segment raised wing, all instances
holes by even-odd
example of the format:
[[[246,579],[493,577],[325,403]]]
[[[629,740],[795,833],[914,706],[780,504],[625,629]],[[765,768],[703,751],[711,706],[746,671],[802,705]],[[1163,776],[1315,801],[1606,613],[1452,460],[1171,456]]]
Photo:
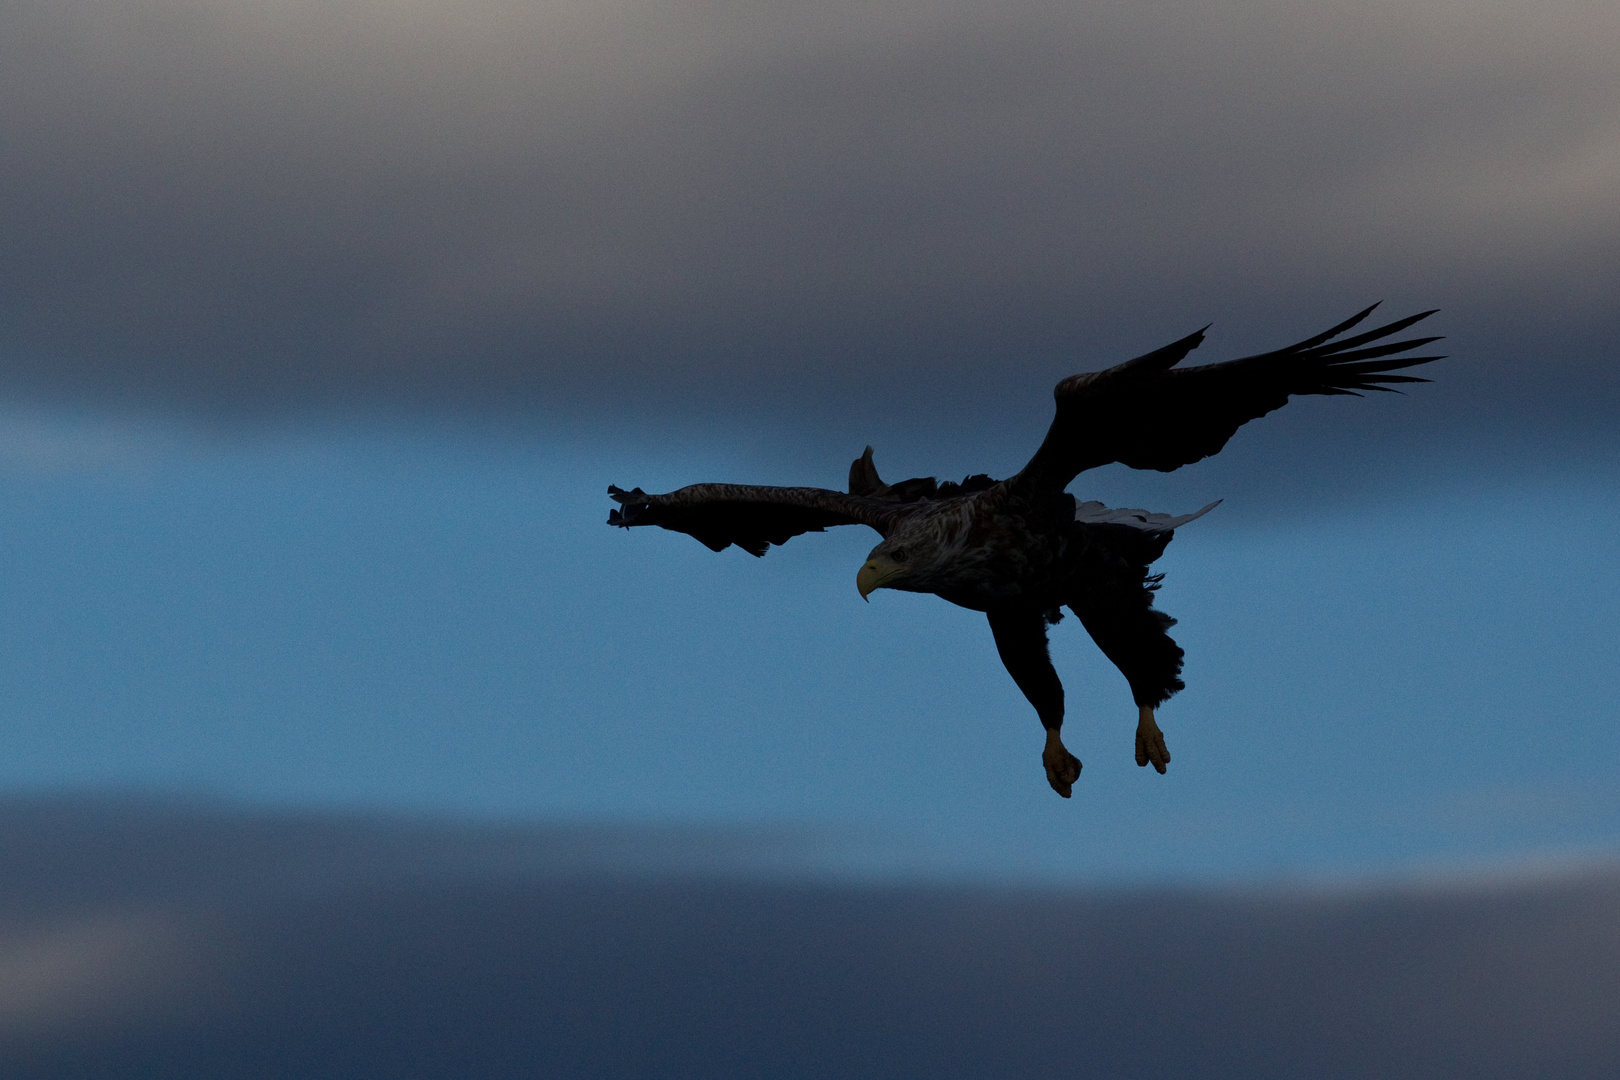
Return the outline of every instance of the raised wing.
[[[820,488],[753,486],[725,484],[694,484],[663,495],[649,495],[638,488],[628,491],[610,485],[608,493],[623,509],[610,511],[609,524],[624,527],[652,525],[691,535],[713,550],[721,551],[733,543],[756,556],[763,556],[770,545],[782,545],[794,536],[835,526],[857,524],[868,525],[887,537],[895,521],[907,512],[907,505],[894,499],[850,494]]]
[[[1243,424],[1284,406],[1291,395],[1351,395],[1429,379],[1390,373],[1441,359],[1438,355],[1402,356],[1437,340],[1438,336],[1386,341],[1434,312],[1429,310],[1337,341],[1332,340],[1365,320],[1376,304],[1327,331],[1283,349],[1221,363],[1181,369],[1174,366],[1203,341],[1203,330],[1155,351],[1100,372],[1077,375],[1061,381],[1055,389],[1056,416],[1040,449],[1011,483],[1036,490],[1062,490],[1081,471],[1117,461],[1134,468],[1170,471],[1217,453]]]
[[[1127,526],[1145,532],[1169,532],[1198,519],[1217,507],[1222,500],[1217,500],[1194,512],[1182,515],[1172,515],[1128,508],[1111,508],[1098,501],[1089,501],[1077,504],[1075,508],[1075,521],[1085,524],[1115,524]]]

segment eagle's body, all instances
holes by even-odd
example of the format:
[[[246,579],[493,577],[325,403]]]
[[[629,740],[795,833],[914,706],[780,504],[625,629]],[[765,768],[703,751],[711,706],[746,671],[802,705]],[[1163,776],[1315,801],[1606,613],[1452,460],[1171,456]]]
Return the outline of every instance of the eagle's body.
[[[1285,404],[1291,394],[1346,394],[1424,379],[1389,373],[1439,358],[1400,356],[1437,338],[1382,341],[1431,313],[1426,312],[1350,338],[1329,342],[1370,314],[1371,308],[1329,331],[1278,352],[1189,369],[1174,366],[1202,340],[1202,332],[1111,369],[1067,378],[1056,387],[1057,417],[1036,455],[1017,475],[1001,481],[975,475],[956,485],[922,477],[892,485],[880,481],[869,448],[850,468],[849,490],[696,484],[661,496],[609,487],[622,509],[610,514],[610,525],[653,525],[688,533],[718,552],[733,543],[756,555],[801,533],[844,524],[867,524],[883,536],[856,577],[862,597],[882,587],[932,594],[988,616],[1000,657],[1048,730],[1043,762],[1053,789],[1067,797],[1081,767],[1062,745],[1063,689],[1047,655],[1046,629],[1068,607],[1130,683],[1138,709],[1137,762],[1164,772],[1170,758],[1152,711],[1180,688],[1181,650],[1166,632],[1175,622],[1151,606],[1158,579],[1148,571],[1178,527],[1212,509],[1178,517],[1078,503],[1064,488],[1082,470],[1111,462],[1167,471],[1217,452],[1241,424]]]
[[[896,523],[894,531],[873,555],[899,550],[930,553],[926,563],[912,554],[909,571],[878,586],[933,594],[965,608],[986,612],[1009,606],[1059,608],[1094,581],[1102,563],[1112,556],[1127,557],[1143,545],[1162,547],[1156,540],[1141,541],[1141,532],[1168,540],[1171,530],[1214,507],[1178,518],[1128,511],[1137,526],[1114,520],[1087,520],[1070,494],[1025,493],[1007,482],[997,482],[980,491],[925,501]]]
[[[961,607],[986,612],[999,606],[1026,604],[1038,598],[1056,597],[1077,570],[1072,500],[1026,499],[999,482],[985,490],[920,503],[915,511],[898,521],[890,538],[890,549],[913,552],[911,571],[885,583],[895,589],[934,594]]]

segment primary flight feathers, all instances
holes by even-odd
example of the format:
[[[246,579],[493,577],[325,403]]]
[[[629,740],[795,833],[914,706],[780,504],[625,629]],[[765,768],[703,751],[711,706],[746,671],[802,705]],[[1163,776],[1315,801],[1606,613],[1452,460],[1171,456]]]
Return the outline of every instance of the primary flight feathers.
[[[1373,305],[1325,332],[1282,349],[1221,363],[1185,368],[1175,366],[1203,341],[1203,330],[1153,352],[1100,372],[1075,375],[1059,383],[1054,392],[1058,411],[1046,439],[1014,481],[1059,491],[1082,471],[1115,462],[1139,469],[1170,471],[1218,453],[1241,425],[1284,406],[1291,395],[1356,395],[1367,390],[1389,391],[1390,385],[1429,381],[1393,372],[1431,362],[1441,357],[1401,355],[1440,339],[1432,337],[1385,341],[1435,312],[1425,311],[1338,341],[1331,340],[1365,320],[1379,305]]]
[[[1402,356],[1440,339],[1434,336],[1385,341],[1435,312],[1425,311],[1347,338],[1332,340],[1365,320],[1377,307],[1376,303],[1328,330],[1286,348],[1220,363],[1191,367],[1176,366],[1204,340],[1204,330],[1106,370],[1070,376],[1055,387],[1056,417],[1032,459],[1007,483],[1025,491],[1061,492],[1080,472],[1117,461],[1138,469],[1170,471],[1218,453],[1241,425],[1284,406],[1290,396],[1355,394],[1428,379],[1393,373],[1441,359],[1440,355]],[[981,474],[957,484],[919,477],[888,486],[878,478],[870,447],[851,467],[848,493],[816,488],[697,483],[660,496],[609,486],[609,493],[624,509],[611,511],[608,523],[624,527],[654,525],[693,536],[717,552],[733,544],[757,556],[797,535],[839,525],[866,524],[886,536],[910,503],[956,497],[995,483]]]

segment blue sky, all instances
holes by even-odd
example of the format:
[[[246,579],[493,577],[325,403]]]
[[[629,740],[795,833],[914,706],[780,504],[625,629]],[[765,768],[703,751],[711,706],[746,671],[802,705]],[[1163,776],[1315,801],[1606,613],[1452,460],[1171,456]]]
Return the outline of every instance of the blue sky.
[[[28,0],[0,12],[0,590],[0,789],[200,792],[251,803],[545,820],[807,826],[833,830],[839,872],[1113,881],[1379,874],[1615,856],[1616,445],[1620,445],[1620,127],[1620,8],[1605,4],[1193,2],[1169,14],[1134,3],[584,2],[233,4],[217,0]],[[839,485],[868,442],[885,476],[1011,474],[1040,440],[1057,379],[1142,353],[1214,320],[1200,363],[1298,341],[1379,298],[1393,317],[1432,306],[1451,357],[1409,396],[1299,402],[1244,429],[1220,457],[1165,477],[1105,469],[1076,482],[1077,496],[1173,512],[1227,499],[1170,547],[1162,605],[1180,619],[1189,688],[1163,711],[1175,763],[1162,779],[1132,765],[1129,695],[1071,620],[1054,637],[1085,777],[1072,804],[1041,783],[1035,718],[998,664],[980,617],[912,596],[857,597],[852,580],[871,535],[807,536],[759,561],[673,536],[606,529],[608,483],[659,491],[702,480]]]
[[[575,431],[351,419],[228,432],[100,415],[16,411],[0,480],[6,498],[0,786],[16,792],[106,789],[202,794],[282,807],[334,807],[500,819],[786,826],[828,831],[817,865],[838,875],[1103,882],[1383,876],[1611,859],[1620,843],[1615,595],[1620,595],[1620,502],[1602,459],[1555,474],[1468,483],[1443,467],[1351,498],[1281,512],[1243,494],[1178,535],[1159,567],[1169,574],[1159,604],[1179,618],[1189,687],[1160,713],[1175,759],[1164,778],[1134,766],[1129,691],[1071,618],[1054,630],[1054,659],[1070,691],[1069,743],[1087,765],[1073,801],[1057,800],[1040,776],[1040,726],[999,665],[983,617],[923,596],[883,593],[862,604],[852,578],[875,536],[861,529],[806,536],[758,561],[734,549],[717,555],[682,535],[607,530],[605,484],[738,476],[743,468],[721,433],[663,448]],[[769,462],[768,479],[836,485],[841,458]],[[1184,511],[1207,478],[1194,469],[1153,507]],[[1137,475],[1104,471],[1093,486],[1117,503]],[[1361,411],[1408,402],[1328,402]]]

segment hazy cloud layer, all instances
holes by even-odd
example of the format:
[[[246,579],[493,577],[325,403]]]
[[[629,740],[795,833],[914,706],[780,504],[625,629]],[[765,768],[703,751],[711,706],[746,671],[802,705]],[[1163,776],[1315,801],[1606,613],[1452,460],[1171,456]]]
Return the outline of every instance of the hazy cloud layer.
[[[843,885],[737,873],[704,837],[653,830],[639,848],[661,854],[649,873],[630,830],[598,831],[605,847],[587,871],[578,856],[592,830],[497,829],[158,809],[134,804],[12,804],[0,816],[7,894],[0,916],[0,1059],[9,1077],[265,1076],[338,1077],[1069,1077],[1081,1072],[1120,1077],[1594,1077],[1611,1075],[1620,1058],[1616,880],[1604,876],[1326,893],[1092,893]]]
[[[1620,287],[1620,84],[1612,77],[1620,10],[1595,0],[1558,0],[1550,5],[1356,2],[1329,7],[1290,0],[1182,5],[819,1],[761,6],[715,0],[457,3],[24,0],[0,14],[0,335],[5,383],[15,392],[141,392],[239,405],[356,394],[382,401],[569,402],[816,390],[836,399],[870,390],[965,401],[1009,371],[1042,398],[1054,372],[1113,359],[1219,317],[1225,353],[1304,333],[1370,299],[1448,307],[1445,327],[1490,392],[1521,397],[1529,384],[1554,413],[1613,396],[1613,299]]]

